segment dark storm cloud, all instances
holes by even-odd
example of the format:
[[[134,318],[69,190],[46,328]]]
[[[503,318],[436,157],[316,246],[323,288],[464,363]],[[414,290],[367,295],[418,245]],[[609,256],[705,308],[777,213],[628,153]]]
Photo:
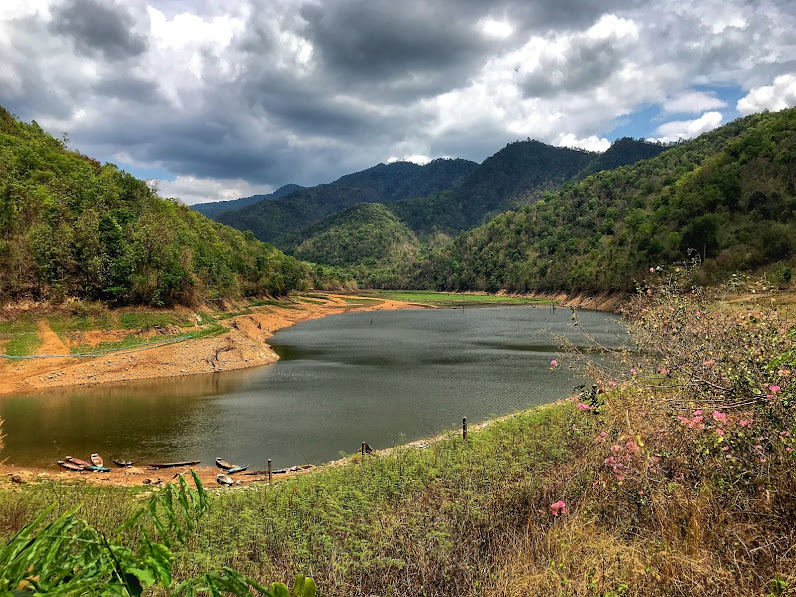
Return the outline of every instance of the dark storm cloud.
[[[563,132],[581,137],[606,134],[619,114],[698,85],[766,86],[779,74],[794,71],[795,30],[791,0],[774,0],[751,7],[752,0],[689,4],[668,0],[494,0],[242,0],[234,4],[205,0],[51,0],[48,12],[23,11],[0,24],[0,102],[26,120],[37,119],[56,135],[66,129],[74,147],[98,158],[164,169],[177,176],[239,180],[275,187],[285,183],[318,184],[387,159],[390,155],[458,156],[480,161],[512,140],[529,136],[552,142]],[[593,36],[588,30],[608,13],[633,22],[637,32],[625,38],[613,20]],[[483,30],[487,21],[504,22],[504,29]]]
[[[587,38],[575,41],[561,53],[545,55],[533,71],[522,79],[522,88],[526,97],[547,97],[563,92],[571,93],[583,91],[598,85],[606,80],[624,64],[627,53],[617,48],[616,38],[598,39]]]
[[[53,10],[51,28],[53,32],[70,37],[81,53],[90,55],[100,52],[109,60],[118,60],[138,56],[147,50],[147,38],[133,33],[134,19],[124,9],[106,0],[69,0]]]

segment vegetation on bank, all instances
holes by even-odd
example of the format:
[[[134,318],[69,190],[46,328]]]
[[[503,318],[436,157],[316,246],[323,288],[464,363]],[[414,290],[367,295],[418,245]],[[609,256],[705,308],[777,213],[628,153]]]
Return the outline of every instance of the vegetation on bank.
[[[765,283],[738,282],[738,290],[756,290],[756,303],[730,306],[674,268],[654,271],[655,282],[628,304],[627,317],[639,350],[587,365],[596,385],[573,400],[513,415],[471,433],[465,442],[457,432],[433,442],[366,457],[266,487],[214,492],[209,499],[209,511],[184,549],[175,551],[175,578],[193,577],[228,564],[254,579],[289,578],[296,573],[312,575],[324,595],[669,595],[674,593],[709,595],[786,594],[796,583],[793,521],[796,517],[796,428],[794,417],[796,351],[793,315],[781,311]],[[60,512],[81,501],[98,507],[85,513],[98,529],[111,529],[135,507],[137,489],[107,489],[45,484],[0,494],[0,535],[9,537],[56,497]],[[578,354],[552,362],[550,376]]]
[[[334,268],[311,266],[256,240],[253,236],[213,222],[176,201],[163,199],[147,184],[109,164],[104,164],[66,148],[65,140],[50,137],[35,122],[29,125],[15,120],[6,110],[0,107],[0,302],[27,299],[58,301],[68,297],[105,301],[114,305],[137,304],[164,306],[263,295],[281,295],[295,289],[330,286],[342,287],[345,280]]]
[[[581,182],[567,184],[561,192],[545,194],[539,202],[504,214],[429,253],[394,276],[398,288],[434,288],[442,290],[579,291],[630,291],[651,265],[683,261],[693,249],[702,257],[701,281],[714,283],[726,280],[732,272],[768,269],[770,278],[783,285],[790,281],[796,236],[796,108],[745,117],[636,164],[598,173]]]
[[[361,294],[386,299],[439,306],[488,305],[498,304],[503,305],[536,304],[550,303],[551,300],[533,297],[480,294],[476,293],[470,294],[431,291],[393,290],[372,290],[359,293]]]

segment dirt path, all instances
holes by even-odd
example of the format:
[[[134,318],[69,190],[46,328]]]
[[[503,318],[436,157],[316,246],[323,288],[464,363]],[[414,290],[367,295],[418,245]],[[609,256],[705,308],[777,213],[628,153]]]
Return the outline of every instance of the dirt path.
[[[359,304],[349,304],[350,297],[329,295],[323,304],[297,303],[289,307],[275,306],[253,307],[251,313],[220,322],[228,330],[219,336],[189,340],[169,345],[109,354],[101,357],[29,359],[0,362],[0,395],[67,386],[138,380],[217,372],[252,367],[275,362],[279,358],[266,342],[273,332],[300,322],[336,313],[353,311],[388,310],[419,307],[408,303],[389,300]],[[69,354],[69,349],[49,326],[46,320],[38,322],[38,331],[42,344],[37,354]]]

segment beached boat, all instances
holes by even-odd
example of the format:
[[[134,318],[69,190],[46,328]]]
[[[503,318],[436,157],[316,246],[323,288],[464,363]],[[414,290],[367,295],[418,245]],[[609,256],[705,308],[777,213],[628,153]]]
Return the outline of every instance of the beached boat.
[[[234,466],[230,468],[226,471],[228,475],[231,475],[237,473],[242,472],[248,469],[250,465],[246,464],[248,465],[240,466]]]
[[[87,467],[86,468],[85,466],[83,470],[93,472],[110,472],[111,470],[110,468],[102,466],[92,465]]]
[[[224,470],[228,470],[235,467],[236,466],[232,464],[225,460],[221,458],[216,458],[215,461],[217,467]]]
[[[90,457],[91,463],[95,466],[99,467],[103,467],[104,466],[104,462],[102,458],[99,454],[95,453],[93,453]]]
[[[66,469],[71,471],[78,472],[84,470],[84,467],[69,461],[57,461],[58,465]]]
[[[75,458],[70,456],[66,456],[64,460],[80,467],[82,469],[93,466],[92,463],[86,461],[78,458]]]
[[[172,468],[179,467],[194,466],[200,464],[201,461],[186,461],[182,462],[162,463],[150,463],[145,466],[155,469]]]
[[[124,468],[128,468],[132,466],[138,462],[139,461],[131,461],[119,460],[113,459],[114,464],[115,464],[120,467]]]
[[[217,476],[217,483],[222,485],[231,486],[235,484],[234,480],[227,475],[222,473],[218,473]]]

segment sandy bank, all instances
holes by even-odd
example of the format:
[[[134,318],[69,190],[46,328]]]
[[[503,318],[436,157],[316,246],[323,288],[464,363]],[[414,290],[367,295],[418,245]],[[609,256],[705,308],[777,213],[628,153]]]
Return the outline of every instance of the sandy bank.
[[[184,341],[170,345],[139,349],[134,352],[120,352],[92,358],[49,358],[0,361],[0,395],[39,390],[55,387],[74,386],[218,372],[258,366],[275,362],[279,358],[266,342],[275,331],[298,323],[332,314],[353,311],[390,310],[421,307],[410,303],[388,300],[374,301],[361,304],[350,303],[351,298],[328,294],[323,302],[298,302],[288,307],[273,305],[250,308],[251,313],[220,322],[228,330],[221,335]],[[41,343],[36,355],[58,355],[69,354],[69,348],[50,328],[46,320],[38,321],[38,332]]]

